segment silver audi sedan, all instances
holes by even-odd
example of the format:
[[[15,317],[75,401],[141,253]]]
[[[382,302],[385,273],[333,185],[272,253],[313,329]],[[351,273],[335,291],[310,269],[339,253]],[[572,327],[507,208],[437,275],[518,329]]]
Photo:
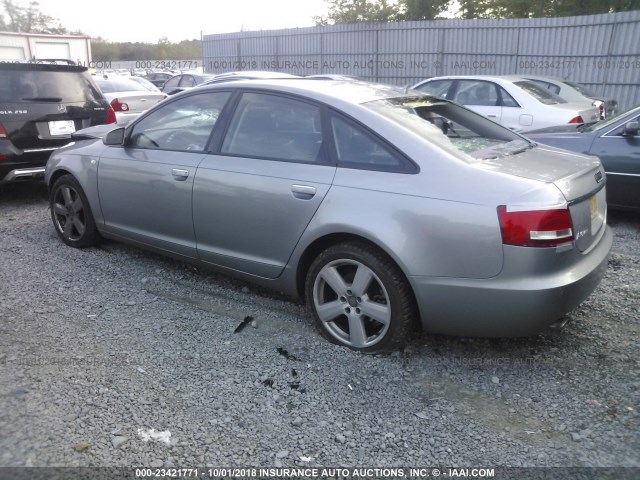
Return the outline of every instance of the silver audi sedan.
[[[470,336],[528,336],[550,327],[591,294],[604,275],[613,237],[606,223],[605,174],[597,158],[538,145],[460,105],[419,92],[360,82],[304,79],[241,80],[193,89],[162,102],[125,127],[106,126],[76,133],[76,143],[53,152],[46,168],[53,224],[62,241],[73,247],[88,247],[102,237],[123,241],[226,272],[305,300],[320,332],[331,341],[367,353],[400,347],[418,323],[428,332]]]

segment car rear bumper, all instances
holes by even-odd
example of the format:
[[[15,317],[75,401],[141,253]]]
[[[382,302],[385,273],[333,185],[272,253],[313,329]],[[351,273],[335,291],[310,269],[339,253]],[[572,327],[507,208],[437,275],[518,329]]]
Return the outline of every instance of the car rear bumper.
[[[44,175],[44,168],[49,157],[58,147],[31,149],[20,150],[8,142],[0,142],[0,183],[22,180],[41,179]]]
[[[0,181],[1,182],[11,182],[19,180],[25,180],[44,179],[45,167],[44,166],[40,167],[36,167],[19,169],[15,169],[8,172]]]
[[[40,179],[44,178],[45,166],[49,155],[48,153],[44,155],[26,158],[17,157],[20,161],[15,161],[12,159],[0,162],[0,183],[24,180]]]
[[[598,244],[585,255],[576,251],[556,253],[554,249],[545,249],[542,259],[536,260],[537,251],[523,257],[522,247],[505,247],[505,264],[515,264],[511,271],[507,268],[498,276],[490,279],[475,279],[416,277],[408,277],[414,290],[425,331],[440,334],[485,337],[511,337],[535,335],[553,324],[561,317],[576,307],[590,295],[599,284],[606,270],[613,237],[608,226]],[[553,265],[554,255],[558,261]],[[517,252],[509,249],[522,250]]]

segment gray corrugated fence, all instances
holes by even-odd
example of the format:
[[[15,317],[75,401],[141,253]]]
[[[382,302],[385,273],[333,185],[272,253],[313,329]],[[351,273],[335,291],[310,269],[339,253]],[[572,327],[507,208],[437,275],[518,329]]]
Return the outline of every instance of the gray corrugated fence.
[[[617,99],[622,110],[640,104],[640,11],[576,17],[496,20],[448,20],[323,26],[306,28],[205,35],[203,41],[203,64],[207,72],[218,73],[240,70],[273,70],[302,75],[328,73],[356,75],[368,80],[401,85],[412,84],[424,78],[440,75],[476,74],[480,75],[531,74],[559,77],[585,84],[597,92]]]

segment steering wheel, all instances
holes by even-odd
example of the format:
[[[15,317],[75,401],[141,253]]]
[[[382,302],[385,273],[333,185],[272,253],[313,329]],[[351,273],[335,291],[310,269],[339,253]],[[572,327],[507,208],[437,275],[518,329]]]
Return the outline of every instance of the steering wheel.
[[[203,149],[203,146],[200,137],[194,134],[184,130],[175,130],[168,135],[165,140],[167,148],[176,150],[199,151]]]

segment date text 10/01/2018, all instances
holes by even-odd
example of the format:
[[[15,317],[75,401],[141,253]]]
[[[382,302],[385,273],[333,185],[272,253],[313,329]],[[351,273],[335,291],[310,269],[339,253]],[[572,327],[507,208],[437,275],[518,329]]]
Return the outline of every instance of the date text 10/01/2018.
[[[438,468],[320,468],[316,467],[300,468],[254,468],[209,468],[205,469],[191,468],[184,469],[144,468],[135,468],[135,476],[139,478],[149,477],[196,478],[204,477],[221,479],[226,478],[303,478],[326,479],[376,478],[436,478],[442,475],[450,477],[493,478],[495,474],[495,470],[491,468],[453,468],[442,470]]]

